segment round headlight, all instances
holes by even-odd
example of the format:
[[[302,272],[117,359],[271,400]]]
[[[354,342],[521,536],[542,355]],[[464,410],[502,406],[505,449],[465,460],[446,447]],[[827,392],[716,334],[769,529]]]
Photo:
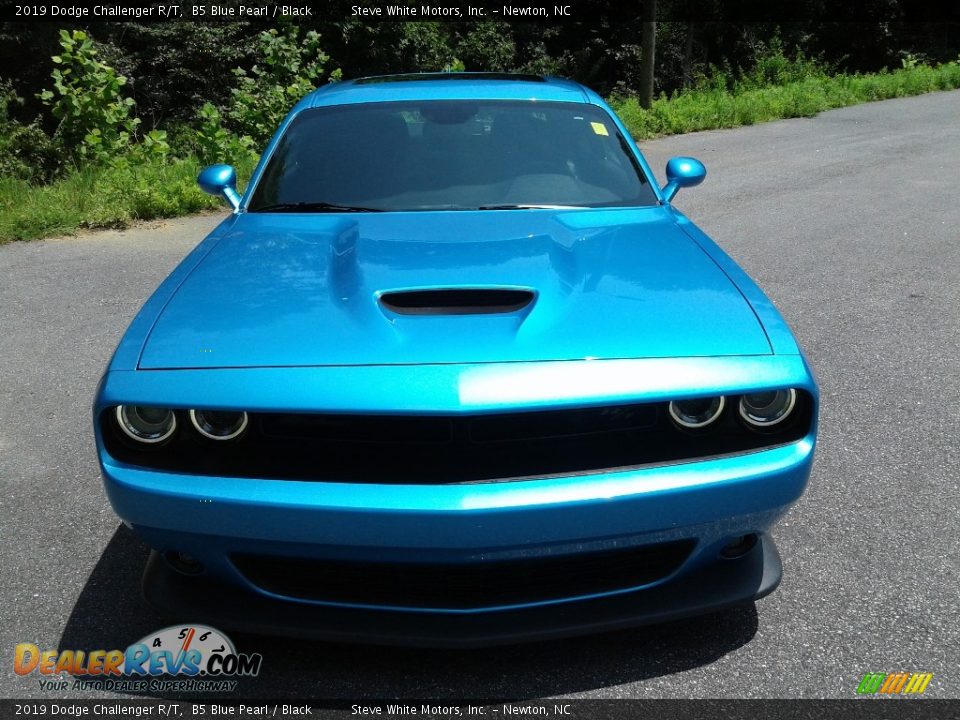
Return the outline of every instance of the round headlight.
[[[236,438],[246,429],[248,422],[248,416],[246,412],[240,411],[196,410],[190,410],[189,413],[191,421],[196,430],[207,438],[215,440],[230,440]]]
[[[149,444],[162,442],[171,437],[176,428],[176,417],[171,409],[140,406],[118,406],[115,411],[117,423],[121,430],[129,437],[139,442]]]
[[[719,418],[725,406],[725,396],[718,397],[673,401],[669,405],[669,412],[672,419],[683,428],[694,429],[705,427]]]
[[[739,405],[739,412],[745,422],[755,427],[769,427],[780,423],[790,415],[796,405],[796,390],[790,389],[746,394],[741,397]]]

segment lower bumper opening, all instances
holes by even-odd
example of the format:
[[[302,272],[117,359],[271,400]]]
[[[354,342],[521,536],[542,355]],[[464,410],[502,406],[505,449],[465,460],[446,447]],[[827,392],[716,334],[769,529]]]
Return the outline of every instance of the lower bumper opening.
[[[350,563],[302,558],[241,554],[232,556],[233,564],[251,584],[272,594],[304,600],[362,605],[419,608],[466,609],[515,605],[602,593],[644,586],[665,578],[677,570],[689,556],[695,544],[692,539],[667,543],[584,554],[461,563]]]
[[[217,579],[209,575],[187,576],[173,570],[157,551],[152,554],[143,577],[143,594],[148,603],[169,619],[206,623],[223,629],[340,642],[431,647],[479,648],[615,630],[702,614],[761,598],[773,591],[781,580],[782,566],[776,547],[768,535],[760,535],[756,546],[738,559],[721,559],[681,572],[664,582],[643,589],[589,599],[509,609],[463,613],[406,611],[335,606],[272,598]]]

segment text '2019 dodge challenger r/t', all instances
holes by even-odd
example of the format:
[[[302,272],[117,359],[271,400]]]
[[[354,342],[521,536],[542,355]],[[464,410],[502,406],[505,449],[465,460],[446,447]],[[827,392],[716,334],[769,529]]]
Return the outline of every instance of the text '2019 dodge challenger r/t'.
[[[790,329],[763,293],[723,251],[669,202],[679,188],[699,184],[706,170],[693,158],[673,158],[662,189],[623,125],[598,95],[574,82],[531,76],[462,73],[368,78],[328,85],[303,98],[283,121],[241,197],[232,167],[218,164],[201,172],[200,186],[227,199],[234,211],[182,261],[143,306],[119,344],[95,396],[94,427],[107,494],[118,515],[154,550],[145,570],[143,589],[149,603],[178,619],[262,632],[377,643],[476,646],[612,629],[700,613],[762,597],[778,585],[782,562],[767,531],[804,491],[811,469],[817,426],[817,386]]]

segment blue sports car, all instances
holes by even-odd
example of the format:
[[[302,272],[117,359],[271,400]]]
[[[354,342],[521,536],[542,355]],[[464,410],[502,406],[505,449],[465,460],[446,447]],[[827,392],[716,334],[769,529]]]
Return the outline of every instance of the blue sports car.
[[[242,196],[229,165],[206,168],[199,185],[226,198],[234,212],[186,257],[143,306],[119,344],[96,393],[93,423],[106,492],[118,515],[154,550],[145,570],[143,589],[150,604],[179,619],[253,631],[372,643],[477,646],[612,629],[700,613],[766,596],[781,580],[781,561],[768,531],[806,488],[816,441],[818,394],[810,369],[784,320],[757,286],[715,243],[670,204],[678,189],[702,182],[706,169],[692,157],[672,159],[662,189],[620,120],[597,94],[574,82],[535,76],[460,73],[373,77],[327,85],[304,98],[283,121]]]

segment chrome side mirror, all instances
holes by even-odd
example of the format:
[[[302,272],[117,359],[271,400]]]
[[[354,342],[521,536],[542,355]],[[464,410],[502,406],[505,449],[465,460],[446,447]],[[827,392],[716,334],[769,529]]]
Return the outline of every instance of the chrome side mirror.
[[[204,168],[198,176],[197,182],[201,189],[209,194],[223,196],[234,210],[238,209],[241,198],[236,189],[236,171],[234,167],[226,164],[216,164]]]
[[[670,202],[680,188],[692,187],[702,183],[706,176],[706,167],[696,158],[679,156],[671,159],[666,163],[666,172],[667,182],[662,189],[666,202]]]

